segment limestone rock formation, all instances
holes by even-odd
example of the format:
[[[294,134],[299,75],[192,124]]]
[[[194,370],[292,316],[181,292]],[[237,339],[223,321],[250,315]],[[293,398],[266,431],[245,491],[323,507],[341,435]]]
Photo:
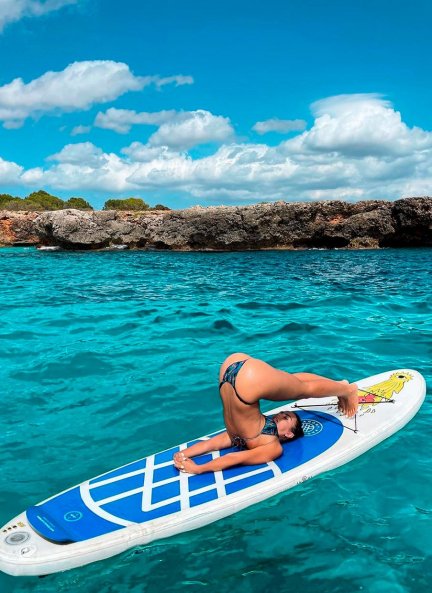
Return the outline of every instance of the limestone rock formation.
[[[38,216],[39,212],[29,211],[10,211],[0,210],[0,246],[12,245],[21,246],[29,246],[38,244],[40,240],[39,236],[36,232],[34,221]]]
[[[137,248],[157,250],[221,250],[331,248],[371,248],[395,246],[432,246],[432,197],[405,198],[394,202],[377,200],[352,203],[337,201],[328,201],[313,203],[283,202],[231,207],[223,206],[203,208],[198,207],[182,210],[133,212],[64,210],[38,213],[34,212],[12,212],[0,211],[0,245],[19,245],[56,246],[65,249]]]

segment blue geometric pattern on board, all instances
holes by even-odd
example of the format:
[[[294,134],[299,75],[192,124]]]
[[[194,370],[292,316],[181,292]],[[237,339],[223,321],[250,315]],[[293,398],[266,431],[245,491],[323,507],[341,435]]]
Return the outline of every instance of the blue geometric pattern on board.
[[[100,476],[89,481],[92,484],[98,482],[103,481],[110,478],[137,470],[145,468],[146,462],[146,457],[137,461],[131,463],[125,466],[118,468]]]
[[[218,498],[218,496],[216,488],[214,488],[214,489],[203,492],[200,494],[195,495],[190,497],[190,507],[192,507],[197,506],[206,502],[209,502]]]
[[[81,541],[119,529],[131,523],[143,523],[212,501],[252,487],[304,464],[324,452],[339,440],[343,432],[343,426],[337,417],[321,412],[298,410],[306,437],[283,444],[283,455],[269,464],[233,467],[220,472],[189,476],[178,472],[173,465],[172,456],[180,447],[175,447],[132,463],[107,473],[57,496],[42,504],[27,510],[27,518],[36,531],[51,541],[62,543]],[[199,463],[205,463],[213,458],[212,454],[206,454],[194,459]],[[233,447],[220,452],[221,456],[237,449]]]
[[[93,512],[85,505],[81,497],[79,487],[77,486],[43,504],[31,507],[26,512],[27,519],[34,530],[42,536],[51,541],[64,544],[88,539],[122,528],[118,524],[109,522]]]
[[[127,514],[128,519],[134,522],[141,523],[177,512],[181,510],[181,506],[179,501],[172,502],[160,507],[155,508],[147,512],[143,512],[141,508],[142,499],[142,495],[138,494],[127,498],[127,510],[125,513],[125,500],[121,499],[103,506],[105,510],[117,516],[121,516]]]
[[[99,502],[105,499],[118,494],[119,490],[119,485],[117,481],[104,485],[92,489],[92,497],[95,502]],[[141,473],[136,475],[128,477],[122,480],[121,479],[122,487],[123,491],[130,491],[138,488],[142,488],[143,484],[143,473]]]
[[[257,474],[251,475],[227,484],[225,487],[226,494],[231,494],[250,487],[274,477],[274,472],[270,469]]]

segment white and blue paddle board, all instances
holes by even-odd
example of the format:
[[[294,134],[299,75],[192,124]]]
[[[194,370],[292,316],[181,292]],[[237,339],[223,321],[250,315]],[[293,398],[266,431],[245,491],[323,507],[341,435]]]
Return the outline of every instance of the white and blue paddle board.
[[[144,458],[84,482],[26,510],[5,525],[0,531],[0,570],[12,575],[44,575],[76,567],[113,556],[137,545],[142,545],[208,524],[291,488],[316,475],[339,466],[355,458],[402,428],[416,413],[424,400],[426,389],[424,378],[417,371],[402,369],[387,372],[358,381],[361,405],[355,418],[349,420],[337,411],[336,398],[310,399],[282,405],[267,414],[273,414],[282,409],[291,409],[299,413],[306,437],[283,444],[283,455],[272,462],[253,466],[238,466],[221,471],[196,475],[181,473],[173,466],[173,453],[193,444],[188,442]],[[196,457],[197,464],[233,450],[229,449]]]

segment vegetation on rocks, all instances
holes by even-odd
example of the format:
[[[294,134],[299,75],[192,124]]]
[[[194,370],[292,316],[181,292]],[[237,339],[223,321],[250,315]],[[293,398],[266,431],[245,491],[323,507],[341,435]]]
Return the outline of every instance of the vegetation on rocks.
[[[15,211],[33,211],[37,212],[44,211],[54,211],[67,209],[86,210],[94,210],[89,202],[81,197],[71,197],[66,201],[43,190],[38,190],[23,198],[4,193],[0,193],[0,210]],[[161,204],[151,207],[143,199],[131,197],[123,199],[107,199],[102,210],[132,211],[161,210],[170,210],[168,207]]]
[[[47,192],[43,190],[39,190],[29,194],[23,201],[30,204],[34,204],[40,209],[48,211],[57,210],[63,209],[64,205],[64,201],[57,197],[52,195]]]
[[[149,209],[149,205],[140,198],[129,197],[131,198],[119,199],[108,199],[104,205],[103,210],[110,210],[133,211],[141,211]]]
[[[65,208],[69,208],[83,210],[93,210],[93,207],[84,199],[80,197],[71,197],[65,202],[64,207]]]
[[[73,197],[66,201],[43,190],[39,190],[29,194],[24,198],[13,196],[9,194],[0,194],[0,209],[12,211],[49,211],[62,210],[68,208],[72,208],[86,210],[93,210],[92,206],[82,198]]]

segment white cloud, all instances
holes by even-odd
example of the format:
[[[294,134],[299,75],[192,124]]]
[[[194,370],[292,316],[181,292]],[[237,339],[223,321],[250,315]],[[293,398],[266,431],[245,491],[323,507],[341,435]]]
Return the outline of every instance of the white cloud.
[[[419,150],[432,147],[432,137],[430,133],[415,127],[411,129],[402,122],[401,114],[393,109],[390,103],[384,100],[375,94],[355,94],[353,95],[341,95],[318,101],[312,105],[312,110],[316,118],[313,128],[303,134],[299,141],[306,147],[312,150],[328,152],[337,152],[347,156],[362,157],[373,155],[382,156],[407,155],[414,150]]]
[[[79,126],[76,126],[72,129],[71,134],[73,136],[84,134],[86,134],[90,132],[92,128],[90,127],[92,126],[77,125]]]
[[[134,166],[127,163],[115,154],[105,153],[99,148],[88,142],[67,145],[58,153],[51,156],[46,160],[57,162],[51,167],[45,170],[39,166],[25,171],[21,176],[21,183],[33,187],[37,186],[52,187],[61,190],[77,189],[90,190],[97,190],[113,192],[118,192],[134,187],[125,180],[132,171]],[[80,177],[80,182],[76,183]]]
[[[197,145],[212,142],[222,142],[228,139],[234,135],[234,131],[228,118],[221,116],[216,116],[209,112],[204,110],[197,110],[190,112],[182,112],[178,113],[171,119],[162,124],[156,132],[149,138],[149,144],[153,146],[168,146],[180,150],[186,150]]]
[[[0,0],[0,31],[2,31],[6,24],[17,21],[24,17],[40,16],[47,13],[57,10],[67,5],[77,4],[80,0]]]
[[[45,113],[66,112],[89,109],[93,104],[111,101],[129,91],[138,91],[149,85],[154,85],[158,87],[168,84],[190,84],[189,77],[179,76],[164,78],[157,76],[150,76],[142,77],[134,75],[126,64],[120,62],[96,60],[90,61],[74,62],[59,72],[50,71],[28,83],[19,78],[15,79],[11,82],[0,87],[0,120],[4,121],[7,127],[19,127],[27,117],[37,117]]]
[[[21,183],[74,191],[95,190],[114,192],[134,191],[185,192],[194,197],[222,202],[287,199],[294,200],[398,198],[403,195],[426,195],[432,185],[432,132],[408,127],[390,104],[375,95],[333,97],[313,105],[316,120],[310,129],[276,146],[269,146],[263,143],[225,143],[209,156],[195,159],[179,148],[192,138],[187,118],[178,123],[180,130],[176,128],[176,118],[162,125],[146,145],[135,141],[122,150],[120,155],[105,152],[88,142],[68,145],[50,158],[49,167],[32,169],[23,173],[17,164],[5,163],[11,177],[19,176]],[[161,133],[157,143],[154,138],[164,126],[172,126],[164,144]],[[374,127],[379,127],[379,133],[374,133]],[[228,133],[229,119],[225,121]]]
[[[265,134],[269,132],[286,133],[293,131],[302,131],[306,128],[307,122],[301,119],[289,120],[282,120],[277,118],[274,118],[258,122],[254,125],[252,129],[261,135]]]
[[[210,142],[222,142],[234,136],[234,131],[228,118],[214,115],[208,111],[202,110],[180,112],[173,110],[154,112],[138,112],[131,110],[111,108],[104,112],[99,112],[95,119],[94,125],[101,128],[110,129],[119,133],[128,133],[133,125],[152,125],[159,126],[157,131],[149,138],[149,146],[166,146],[179,150],[186,150],[197,145]]]
[[[84,165],[91,168],[99,168],[106,164],[107,159],[102,150],[90,142],[85,142],[81,143],[71,144],[65,146],[60,152],[51,156],[46,160],[75,165]]]
[[[155,112],[138,112],[131,110],[111,108],[104,112],[99,112],[96,117],[94,124],[96,127],[113,130],[119,133],[128,133],[133,125],[139,124],[154,125],[160,125],[169,120],[174,118],[177,112],[174,110]]]
[[[123,148],[121,152],[129,157],[130,160],[137,162],[152,162],[162,160],[169,160],[179,158],[179,153],[171,149],[167,146],[151,146],[143,144],[139,142],[133,142],[129,147]]]
[[[7,161],[0,157],[0,183],[5,184],[13,184],[20,183],[20,177],[24,169],[20,166],[13,162]]]
[[[157,88],[161,88],[161,87],[166,85],[173,84],[177,86],[189,85],[194,83],[194,80],[192,76],[176,75],[175,76],[163,77],[150,77],[154,80],[152,80]]]

